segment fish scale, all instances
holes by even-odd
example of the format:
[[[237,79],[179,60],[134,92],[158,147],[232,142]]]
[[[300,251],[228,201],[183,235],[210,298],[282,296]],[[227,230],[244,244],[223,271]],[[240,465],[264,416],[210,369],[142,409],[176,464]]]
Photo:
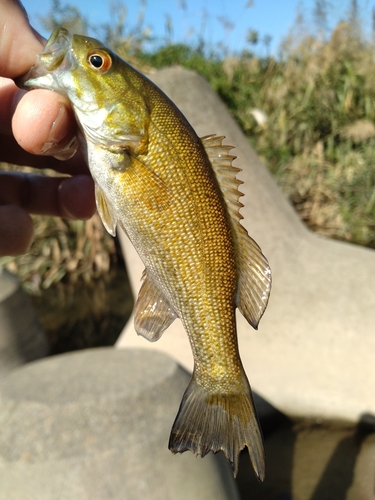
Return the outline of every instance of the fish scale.
[[[182,114],[158,87],[95,39],[78,35],[71,35],[63,28],[56,27],[34,67],[16,83],[27,89],[44,88],[60,92],[70,99],[80,130],[79,139],[95,183],[97,208],[107,230],[114,236],[117,223],[125,230],[146,267],[135,307],[135,330],[149,340],[156,342],[176,317],[180,318],[189,338],[194,359],[194,370],[170,434],[169,447],[173,453],[189,450],[202,456],[222,450],[236,475],[240,450],[247,446],[257,477],[263,481],[265,471],[264,448],[250,387],[240,359],[237,340],[235,312],[236,306],[255,329],[267,305],[271,284],[270,268],[258,245],[250,238],[241,224],[239,181],[235,178],[239,169],[232,167],[231,147],[222,144],[223,137],[212,135],[200,139]]]

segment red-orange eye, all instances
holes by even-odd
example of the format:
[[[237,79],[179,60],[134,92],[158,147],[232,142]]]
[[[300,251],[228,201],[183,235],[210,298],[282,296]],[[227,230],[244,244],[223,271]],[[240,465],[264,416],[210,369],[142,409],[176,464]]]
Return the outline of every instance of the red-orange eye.
[[[103,72],[107,71],[111,66],[112,64],[112,60],[109,54],[102,50],[93,50],[88,54],[87,59],[88,62],[92,68],[98,71]]]

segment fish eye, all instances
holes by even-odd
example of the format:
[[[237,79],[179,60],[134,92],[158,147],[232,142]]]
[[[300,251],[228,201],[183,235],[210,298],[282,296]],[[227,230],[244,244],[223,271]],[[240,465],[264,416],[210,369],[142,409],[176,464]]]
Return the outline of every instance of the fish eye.
[[[89,53],[87,57],[87,61],[93,69],[98,70],[96,71],[104,72],[108,70],[111,66],[112,64],[112,60],[109,54],[104,51],[100,50],[94,50]]]

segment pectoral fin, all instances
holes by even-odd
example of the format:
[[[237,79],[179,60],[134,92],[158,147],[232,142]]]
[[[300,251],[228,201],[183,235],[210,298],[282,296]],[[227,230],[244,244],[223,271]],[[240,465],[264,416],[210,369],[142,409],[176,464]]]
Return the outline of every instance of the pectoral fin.
[[[103,192],[97,184],[95,184],[95,193],[97,209],[103,223],[107,231],[113,236],[117,235],[116,234],[117,217],[113,208],[111,204],[106,197]]]
[[[137,194],[140,190],[139,188],[141,185],[142,191],[145,195],[137,200],[137,203],[145,206],[148,211],[161,212],[168,208],[171,202],[171,198],[168,187],[162,178],[158,176],[154,170],[153,170],[139,159],[134,156],[132,158],[132,168],[128,169],[126,181],[128,186],[137,185]]]
[[[141,335],[151,342],[157,341],[161,336],[165,330],[174,320],[177,316],[162,292],[154,285],[148,276],[145,270],[143,276],[143,282],[137,300],[135,307],[135,317],[134,324],[137,334]]]
[[[251,325],[256,328],[266,308],[271,288],[271,272],[268,262],[257,243],[249,236],[246,230],[240,223],[242,217],[239,211],[243,205],[238,199],[243,195],[238,188],[242,181],[236,179],[236,174],[241,170],[232,166],[232,161],[236,158],[228,153],[232,146],[221,145],[223,137],[213,135],[200,138],[210,160],[227,206],[236,250],[237,274],[237,292],[236,303],[239,310]]]

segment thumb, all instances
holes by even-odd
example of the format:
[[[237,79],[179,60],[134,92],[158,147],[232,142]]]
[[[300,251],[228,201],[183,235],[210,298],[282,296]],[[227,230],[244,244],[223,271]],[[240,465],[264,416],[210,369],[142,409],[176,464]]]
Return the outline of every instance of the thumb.
[[[25,11],[21,3],[17,0],[0,0],[0,52],[1,56],[0,61],[0,76],[10,78],[14,78],[26,72],[35,63],[35,57],[41,50],[43,46],[43,39],[30,25]]]

